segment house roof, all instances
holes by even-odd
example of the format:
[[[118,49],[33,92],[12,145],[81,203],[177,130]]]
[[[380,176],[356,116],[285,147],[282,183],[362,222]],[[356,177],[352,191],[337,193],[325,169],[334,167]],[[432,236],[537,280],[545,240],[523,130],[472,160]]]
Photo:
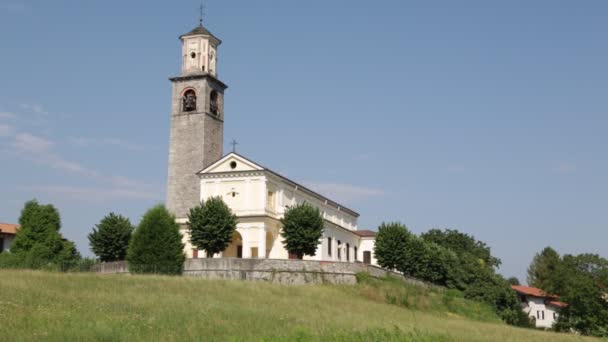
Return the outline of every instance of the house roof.
[[[549,294],[540,289],[533,287],[524,286],[516,285],[512,285],[511,288],[517,292],[521,294],[537,297],[542,298],[551,298],[555,299],[560,298],[556,295]]]
[[[15,224],[0,223],[0,232],[4,234],[14,235],[16,234],[18,229],[19,229],[19,225]]]
[[[235,156],[251,164],[252,167],[260,171],[265,171],[295,186],[299,189],[323,200],[340,210],[346,211],[356,217],[360,216],[357,212],[334,201],[306,187],[299,184],[298,183],[283,176],[278,173],[247,158],[234,152],[231,152],[212,163],[207,167],[196,173],[199,174],[227,173],[228,174],[237,173],[240,171],[222,171],[216,172],[212,171],[225,160],[229,159],[231,156]]]
[[[376,233],[376,232],[369,230],[354,230],[356,231],[351,231],[355,234],[361,237],[375,237]]]
[[[550,305],[554,306],[558,308],[563,308],[567,306],[568,306],[568,304],[563,302],[557,301],[548,301],[547,304]]]

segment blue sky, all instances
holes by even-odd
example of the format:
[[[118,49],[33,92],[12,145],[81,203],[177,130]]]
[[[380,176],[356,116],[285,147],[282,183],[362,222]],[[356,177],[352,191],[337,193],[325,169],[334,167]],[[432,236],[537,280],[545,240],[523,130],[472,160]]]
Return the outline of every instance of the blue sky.
[[[233,138],[239,140],[238,152],[346,204],[361,213],[360,228],[375,229],[383,221],[401,220],[416,234],[432,228],[459,229],[487,242],[503,261],[502,274],[523,277],[533,255],[548,244],[562,253],[594,252],[608,257],[608,181],[608,137],[608,46],[608,4],[604,1],[305,1],[208,1],[206,27],[224,41],[219,53],[219,78],[230,86],[226,94],[225,152]],[[16,222],[24,202],[33,198],[56,205],[62,214],[64,236],[76,241],[83,254],[89,254],[86,235],[109,210],[129,216],[136,224],[148,206],[164,201],[169,130],[170,82],[166,79],[179,73],[180,51],[178,37],[198,24],[198,1],[84,1],[0,0],[0,140],[1,176],[0,221]]]

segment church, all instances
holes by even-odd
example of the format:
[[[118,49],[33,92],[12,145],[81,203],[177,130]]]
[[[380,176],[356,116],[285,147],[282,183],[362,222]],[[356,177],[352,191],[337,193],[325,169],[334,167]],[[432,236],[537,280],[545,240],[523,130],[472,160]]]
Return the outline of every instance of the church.
[[[182,47],[181,75],[169,79],[172,83],[172,97],[168,175],[166,206],[175,216],[180,225],[187,258],[203,258],[205,253],[194,248],[190,242],[187,226],[189,209],[211,197],[220,196],[238,218],[238,224],[231,243],[217,258],[254,258],[287,259],[293,258],[283,246],[280,220],[288,208],[304,202],[319,208],[325,223],[323,237],[319,242],[315,256],[304,256],[305,260],[341,262],[359,262],[376,265],[374,254],[375,232],[358,229],[358,213],[306,187],[299,184],[244,156],[234,153],[223,154],[224,96],[227,85],[218,79],[218,48],[222,42],[202,25],[202,20],[199,26],[179,37]]]

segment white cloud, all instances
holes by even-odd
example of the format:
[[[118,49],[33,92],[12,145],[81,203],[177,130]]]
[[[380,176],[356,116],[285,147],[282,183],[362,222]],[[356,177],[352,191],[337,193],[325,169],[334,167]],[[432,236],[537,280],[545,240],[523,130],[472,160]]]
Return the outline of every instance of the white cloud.
[[[0,137],[8,137],[12,136],[13,132],[13,127],[9,125],[4,124],[0,124]]]
[[[48,113],[42,105],[38,104],[22,104],[21,107],[22,108],[26,110],[35,114],[44,114],[44,115],[48,114]]]
[[[162,200],[162,193],[150,190],[151,189],[137,189],[113,187],[82,187],[74,186],[52,185],[45,186],[35,186],[29,187],[25,190],[41,192],[65,197],[69,199],[81,201],[103,201],[120,199],[135,200]]]
[[[49,151],[53,144],[50,140],[27,133],[19,133],[15,135],[15,139],[13,143],[13,147],[22,152],[29,153],[37,154],[41,154]]]
[[[359,186],[350,184],[318,182],[307,182],[306,184],[310,189],[326,196],[333,200],[346,202],[350,202],[375,197],[383,196],[387,193],[383,190],[379,189]]]
[[[78,147],[84,148],[94,146],[111,146],[118,147],[129,150],[134,151],[140,151],[144,149],[144,147],[124,140],[119,138],[115,138],[107,137],[108,138],[95,139],[79,137],[71,137],[66,140],[72,145]]]
[[[0,119],[12,119],[16,117],[16,115],[14,113],[10,112],[0,112]]]

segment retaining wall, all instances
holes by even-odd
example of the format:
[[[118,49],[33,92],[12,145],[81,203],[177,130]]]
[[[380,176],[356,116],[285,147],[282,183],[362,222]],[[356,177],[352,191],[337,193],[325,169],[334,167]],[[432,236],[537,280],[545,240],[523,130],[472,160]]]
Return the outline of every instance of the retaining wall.
[[[367,264],[356,263],[298,260],[268,259],[207,258],[203,259],[186,259],[183,275],[211,279],[245,280],[252,281],[264,281],[285,284],[299,285],[306,284],[320,284],[324,283],[353,285],[357,283],[356,273],[365,272],[376,278],[381,278],[391,275],[399,278],[406,282],[420,286],[433,287],[438,286],[413,278],[404,276],[398,273]],[[106,274],[129,273],[127,262],[104,263],[95,266],[93,271]]]

